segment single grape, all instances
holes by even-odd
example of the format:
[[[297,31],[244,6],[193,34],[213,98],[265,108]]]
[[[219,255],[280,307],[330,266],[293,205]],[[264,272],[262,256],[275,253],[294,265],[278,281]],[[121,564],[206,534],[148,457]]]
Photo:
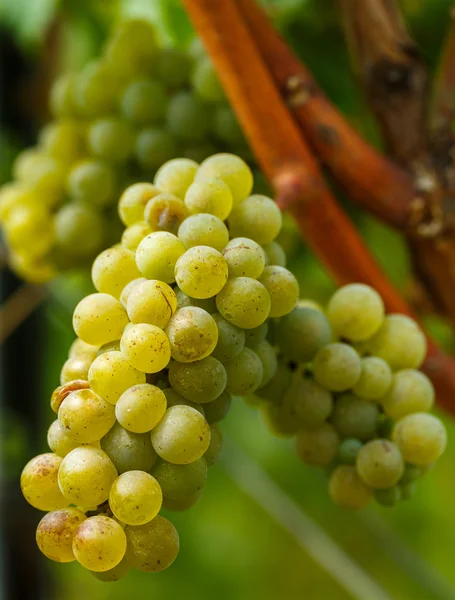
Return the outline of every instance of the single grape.
[[[63,496],[58,484],[58,473],[62,462],[62,458],[52,453],[46,453],[37,456],[29,461],[24,468],[22,472],[20,482],[22,493],[27,502],[39,510],[50,511],[66,507],[69,503],[67,498]]]
[[[406,464],[404,470],[403,474],[400,480],[400,484],[405,484],[413,482],[421,477],[424,473],[425,467],[410,464]]]
[[[228,269],[226,261],[220,253],[213,248],[206,246],[196,246],[186,251],[177,261],[175,268],[175,279],[180,289],[189,296],[202,299],[209,298],[218,294],[224,286],[228,277]]]
[[[291,385],[292,381],[292,372],[287,365],[286,365],[278,361],[277,371],[274,377],[269,382],[267,385],[257,390],[257,395],[262,398],[274,403],[280,402]]]
[[[398,419],[408,414],[429,411],[434,403],[435,392],[432,384],[428,377],[423,373],[414,369],[406,369],[396,372],[393,376],[392,383],[384,397],[380,401],[386,414],[394,419]]]
[[[122,247],[133,252],[135,252],[141,241],[148,235],[154,231],[145,221],[139,221],[128,227],[124,231],[121,238],[121,243]]]
[[[59,75],[50,88],[49,99],[50,109],[54,117],[62,118],[63,117],[71,117],[75,115],[77,111],[74,100],[74,90],[77,77],[74,73],[64,73]]]
[[[270,313],[271,303],[270,295],[264,286],[259,282],[251,278],[245,277],[237,277],[228,280],[226,284],[216,297],[216,303],[219,313],[227,320],[237,326],[246,329],[252,329],[258,327],[266,320]]]
[[[140,434],[131,432],[127,430],[117,422],[101,441],[101,446],[104,451],[109,457],[115,466],[119,474],[132,470],[149,471],[153,466],[156,461],[157,457],[150,440],[150,436],[148,433]]]
[[[40,146],[48,155],[61,160],[71,162],[75,161],[82,153],[84,149],[83,144],[83,127],[75,121],[71,120],[59,120],[48,123],[41,131],[39,137],[39,142]]]
[[[249,167],[241,158],[232,154],[222,153],[211,156],[201,163],[195,177],[195,182],[201,182],[215,178],[223,180],[228,186],[232,195],[234,205],[245,199],[251,192],[253,185],[253,176]],[[255,214],[254,219],[260,216]],[[245,237],[251,237],[247,233]]]
[[[204,405],[205,418],[210,425],[218,422],[226,418],[230,411],[232,402],[232,398],[228,392],[224,391],[219,397],[212,401]]]
[[[284,267],[276,266],[265,267],[259,280],[267,290],[271,299],[271,307],[269,317],[281,317],[291,312],[295,307],[297,303],[299,295],[299,285],[294,275]]]
[[[95,359],[97,355],[98,347],[88,344],[82,340],[78,338],[76,338],[71,345],[68,354],[68,358],[73,358],[78,356],[80,357],[86,355],[93,360]]]
[[[178,236],[182,241],[187,249],[197,246],[208,246],[221,252],[229,240],[229,233],[225,224],[217,217],[213,215],[204,213],[201,213],[192,215],[184,220],[181,224],[178,230]]]
[[[79,526],[86,518],[84,513],[72,507],[51,511],[43,517],[38,525],[36,532],[36,538],[37,544],[41,552],[48,558],[57,562],[73,562],[75,558],[72,547],[72,541],[76,531]]]
[[[162,230],[177,234],[179,227],[188,215],[188,211],[183,201],[178,197],[170,193],[165,192],[157,195],[148,202],[145,208],[144,215],[144,219],[151,227],[155,231]]]
[[[130,525],[142,525],[154,519],[160,511],[162,503],[162,492],[158,481],[151,475],[143,471],[133,470],[122,474],[115,480],[111,488],[109,498],[109,506],[115,516],[123,523]]]
[[[118,118],[103,118],[93,122],[88,131],[88,146],[90,153],[110,163],[114,163],[121,164],[126,162],[132,153],[133,149],[134,139],[133,132],[127,124]]]
[[[139,132],[136,139],[135,152],[136,159],[143,170],[147,171],[151,174],[163,164],[172,159],[178,152],[178,143],[174,136],[170,131],[157,127],[148,127]]]
[[[132,386],[140,384],[144,384],[146,379],[145,374],[134,368],[130,364],[119,351],[110,351],[102,354],[92,363],[89,373],[89,381],[93,391],[110,404],[116,404],[122,394]]]
[[[131,322],[136,324],[143,323],[147,323],[164,329],[177,308],[177,298],[171,287],[165,283],[157,280],[144,280],[133,287],[128,296],[127,303],[127,308],[128,316]]]
[[[140,277],[134,280],[133,280],[126,285],[123,289],[120,296],[120,301],[122,305],[126,310],[127,308],[127,304],[129,296],[136,285],[149,281],[144,277]]]
[[[267,244],[273,241],[279,233],[282,226],[282,217],[280,209],[272,199],[262,195],[255,194],[234,205],[233,209],[229,217],[229,226],[231,237],[245,237],[253,240],[260,244]]]
[[[307,430],[302,430],[298,432],[296,439],[296,444],[297,454],[301,460],[307,464],[321,467],[329,465],[333,461],[336,456],[339,442],[339,438],[336,429],[329,423],[323,423],[318,428]]]
[[[59,408],[58,413],[58,419],[63,429],[72,440],[82,443],[91,443],[100,440],[109,430],[115,422],[115,412],[113,406],[107,402],[90,389],[83,389],[72,392],[64,399]]]
[[[303,428],[310,428],[319,427],[330,415],[333,409],[334,404],[332,394],[325,388],[310,378],[305,378],[296,372],[293,378],[292,384],[286,392],[283,402],[288,402],[291,407],[299,426]]]
[[[191,82],[197,96],[206,102],[216,104],[221,102],[224,98],[224,93],[219,81],[215,70],[211,62],[207,57],[202,57],[196,64],[191,77]]]
[[[225,362],[234,358],[241,352],[245,344],[245,335],[244,330],[239,328],[223,318],[218,312],[212,315],[218,330],[218,340],[215,349],[213,349],[212,354],[214,357],[222,362]]]
[[[210,402],[216,398],[223,392],[226,387],[227,379],[226,368],[217,360],[210,355],[205,358],[195,362],[188,363],[172,362],[169,369],[169,380],[170,384],[174,390],[185,398],[191,401],[204,404]]]
[[[365,444],[360,450],[357,456],[356,465],[357,472],[366,485],[372,488],[379,489],[385,489],[396,485],[403,475],[404,469],[404,461],[399,449],[394,443],[384,439],[376,439]]]
[[[174,390],[170,387],[168,387],[163,389],[163,393],[165,394],[167,402],[167,408],[177,405],[185,405],[194,408],[200,412],[202,416],[205,416],[205,410],[201,404],[188,400],[179,394]],[[205,406],[209,406],[206,403]],[[214,403],[212,401],[210,404]]]
[[[214,135],[224,143],[228,144],[232,147],[239,148],[245,145],[245,139],[241,128],[234,112],[229,106],[218,106],[215,108],[214,117],[212,123],[212,130]]]
[[[98,351],[97,353],[97,357],[98,357],[107,353],[112,352],[120,352],[120,340],[115,340],[113,341],[108,343],[101,346]]]
[[[346,438],[341,441],[338,449],[337,458],[338,462],[344,464],[348,464],[355,465],[357,457],[363,445],[361,441],[355,438]]]
[[[332,338],[332,334],[330,325],[327,319],[320,311],[305,307],[297,306],[288,314],[283,317],[274,329],[276,342],[285,357],[296,362],[303,363],[311,361],[319,350],[330,343]]]
[[[208,467],[212,466],[218,462],[222,454],[223,448],[223,436],[217,424],[212,424],[210,427],[211,434],[209,447],[208,448],[204,455],[204,458],[206,462]]]
[[[229,277],[249,277],[256,279],[260,277],[265,267],[265,254],[261,246],[249,238],[243,237],[238,237],[230,240],[223,251],[223,255],[228,265],[229,271]]]
[[[299,427],[294,414],[292,413],[288,404],[281,401],[276,401],[274,402],[267,403],[261,406],[267,425],[274,435],[285,438],[293,437],[297,434]]]
[[[80,564],[91,571],[100,572],[106,571],[112,569],[122,560],[125,555],[127,545],[127,541],[125,533],[121,526],[113,519],[109,517],[98,515],[84,520],[76,531],[73,540],[72,546],[75,557]]]
[[[177,196],[183,200],[187,191],[193,180],[197,171],[198,165],[195,161],[189,159],[177,158],[165,162],[158,170],[154,179],[154,184],[163,191]]]
[[[124,117],[136,125],[142,125],[156,122],[164,117],[167,107],[168,100],[163,86],[157,81],[146,78],[131,81],[124,91],[120,100],[121,111]]]
[[[215,298],[199,299],[192,298],[186,294],[176,286],[175,291],[177,298],[177,304],[178,308],[191,307],[195,306],[201,308],[207,312],[211,314],[216,313],[216,305]]]
[[[281,245],[277,241],[273,241],[264,245],[263,249],[265,253],[266,261],[266,265],[274,265],[278,266],[285,267],[287,261],[285,252]]]
[[[210,115],[206,105],[196,96],[187,91],[180,91],[173,96],[169,102],[168,107],[166,121],[167,127],[174,136],[185,142],[192,142],[202,140],[207,136],[210,126]]]
[[[149,431],[154,428],[161,419],[165,412],[167,405],[166,397],[162,390],[153,385],[142,383],[144,384],[135,385],[126,390],[121,396],[116,405],[115,412],[118,422],[126,429],[135,433],[144,433]]]
[[[244,347],[240,353],[236,357],[226,362],[224,366],[227,374],[227,383],[226,388],[228,392],[234,395],[242,396],[253,392],[259,388],[263,379],[264,371],[263,365],[259,356],[250,348]]]
[[[152,233],[143,239],[139,245],[136,252],[136,262],[139,269],[143,275],[149,279],[156,279],[167,283],[171,283],[175,281],[175,277],[174,273],[178,259],[185,253],[185,248],[181,240],[176,236],[168,232],[161,231]]]
[[[354,393],[358,396],[367,399],[377,399],[382,398],[389,388],[392,382],[392,373],[388,364],[383,359],[373,356],[361,358],[361,373],[359,378],[353,387]]]
[[[58,413],[58,409],[65,398],[73,391],[81,389],[87,389],[90,387],[88,381],[80,380],[75,380],[77,381],[72,381],[58,387],[53,391],[50,402],[51,408],[55,413]]]
[[[124,225],[129,226],[134,225],[135,223],[144,221],[144,213],[145,207],[150,200],[161,192],[157,187],[149,183],[135,183],[135,184],[128,186],[122,194],[119,201],[118,207],[119,215]]]
[[[48,429],[47,440],[49,447],[54,453],[62,458],[72,450],[81,444],[72,440],[68,435],[61,425],[57,418]]]
[[[331,420],[341,437],[356,438],[365,441],[374,437],[378,426],[379,409],[376,403],[361,399],[350,393],[343,393],[337,400],[331,416]]]
[[[128,560],[124,557],[119,564],[112,568],[102,572],[97,572],[91,571],[95,578],[103,582],[114,582],[118,581],[127,575],[131,569],[131,566]]]
[[[353,387],[359,379],[361,372],[361,362],[360,358],[356,352],[351,346],[341,343],[333,343],[325,346],[318,350],[313,361],[313,372],[315,380],[323,386],[332,391],[343,391]]]
[[[178,502],[182,502],[200,492],[201,492],[207,479],[207,463],[205,458],[200,458],[189,464],[173,464],[162,460],[157,463],[152,472],[162,489],[164,503],[169,500]]]
[[[170,343],[172,358],[182,363],[194,362],[202,359],[211,354],[217,345],[218,337],[218,329],[217,324],[212,316],[201,308],[195,307],[179,308],[176,313],[171,317],[165,331]]]
[[[75,380],[88,380],[88,371],[94,359],[89,355],[81,355],[67,359],[65,362],[60,373],[60,384],[63,385]]]
[[[155,63],[159,55],[158,48],[155,38],[156,34],[154,26],[147,19],[129,18],[121,21],[110,35],[105,51],[105,59],[109,65],[125,77],[130,78],[140,73],[149,72]]]
[[[191,214],[204,213],[212,214],[217,217],[222,221],[227,219],[232,209],[233,203],[232,194],[229,187],[222,179],[216,177],[194,182],[187,189],[184,199],[185,203]]]
[[[116,85],[115,77],[113,71],[105,62],[99,60],[88,63],[77,76],[74,83],[74,95],[75,103],[78,113],[86,117],[90,118],[110,113],[114,107],[116,96],[114,92]]]
[[[382,506],[387,507],[394,507],[401,498],[401,491],[399,486],[395,486],[385,489],[374,489],[374,498],[377,503]]]
[[[446,430],[441,420],[434,416],[426,413],[416,413],[406,415],[396,423],[392,432],[392,439],[398,447],[406,461],[418,465],[427,465],[436,461],[444,452],[447,442],[447,435]]]
[[[76,307],[73,314],[73,327],[77,336],[87,343],[100,346],[109,342],[114,341],[120,338],[124,329],[128,323],[128,317],[125,310],[118,300],[107,294],[103,293],[95,293],[87,296],[80,301]]]
[[[187,54],[175,48],[169,47],[161,51],[156,58],[155,67],[157,76],[163,83],[166,87],[173,88],[180,88],[189,80],[192,62]]]
[[[329,493],[332,500],[335,504],[347,509],[360,509],[365,507],[370,501],[372,494],[371,489],[364,484],[357,474],[355,467],[348,465],[339,465],[332,473],[329,480]]]
[[[125,529],[125,533],[128,541],[127,552],[127,557],[133,567],[144,572],[157,572],[165,570],[173,563],[177,556],[179,549],[179,539],[177,531],[170,521],[161,516],[158,516],[147,524],[139,526],[132,526],[128,525]]]
[[[26,253],[34,258],[38,258],[44,256],[51,248],[55,240],[55,233],[52,221],[48,212],[42,206],[35,206],[21,205],[12,210],[4,224],[3,229],[8,245],[13,248]]]
[[[141,323],[143,324],[133,324],[125,330],[121,338],[121,351],[127,360],[134,368],[146,373],[157,373],[166,367],[170,360],[171,356],[171,350],[168,338],[163,330],[151,324]]]
[[[113,170],[105,163],[101,160],[97,159],[86,159],[75,164],[68,175],[67,186],[68,192],[72,199],[80,203],[84,203],[101,208],[110,203],[115,192],[115,175]]]
[[[118,299],[125,285],[131,281],[140,277],[140,273],[136,265],[134,253],[120,246],[116,246],[103,251],[95,260],[93,264],[91,273],[93,283],[98,292],[109,294]]]
[[[104,228],[103,219],[100,213],[90,206],[77,204],[70,202],[57,211],[54,218],[54,222],[56,251],[68,256],[79,258],[92,257],[96,252],[100,250],[103,243],[104,235]]]

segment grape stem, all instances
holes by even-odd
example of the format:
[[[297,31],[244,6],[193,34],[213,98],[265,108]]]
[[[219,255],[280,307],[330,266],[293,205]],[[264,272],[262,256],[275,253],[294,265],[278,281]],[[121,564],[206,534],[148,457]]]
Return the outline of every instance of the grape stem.
[[[296,116],[291,113],[289,95],[284,99],[282,87],[294,74],[307,73],[274,31],[259,7],[251,0],[216,0],[216,11],[212,0],[184,0],[184,4],[216,67],[222,83],[261,166],[276,190],[278,204],[293,215],[305,240],[329,270],[340,285],[359,280],[373,286],[383,297],[388,311],[408,314],[415,318],[413,310],[389,281],[372,256],[352,223],[340,207],[324,181],[313,148],[318,151],[337,176],[343,174],[346,187],[358,189],[358,198],[369,198],[368,203],[380,205],[383,216],[402,211],[394,224],[402,226],[409,220],[417,220],[416,209],[408,208],[414,201],[421,208],[422,200],[415,200],[413,180],[406,172],[374,151],[354,133],[322,94],[315,94],[308,103],[303,102]],[[423,368],[434,383],[440,404],[455,413],[455,360],[444,354],[429,337],[429,352]],[[332,127],[339,127],[331,138],[339,141],[335,144],[317,142],[322,136],[316,125],[328,117]],[[450,295],[455,293],[455,271],[451,275],[445,273],[445,286],[453,279]],[[439,258],[441,272],[448,265]],[[349,161],[357,161],[355,168],[346,166]],[[455,296],[450,310],[455,312]],[[281,89],[278,77],[282,78]]]

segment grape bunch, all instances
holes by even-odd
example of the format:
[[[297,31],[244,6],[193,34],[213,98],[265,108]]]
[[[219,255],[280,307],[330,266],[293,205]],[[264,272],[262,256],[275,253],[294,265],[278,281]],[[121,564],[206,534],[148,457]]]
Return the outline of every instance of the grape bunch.
[[[37,283],[48,281],[61,271],[74,267],[89,265],[98,252],[118,239],[121,225],[116,214],[115,200],[128,183],[152,179],[158,167],[172,157],[183,156],[199,161],[222,149],[248,155],[247,146],[233,112],[228,104],[211,63],[197,40],[187,51],[158,47],[154,26],[144,20],[126,20],[114,29],[104,47],[100,58],[89,63],[80,72],[62,74],[50,90],[50,108],[54,119],[41,130],[37,145],[20,153],[13,167],[14,181],[0,189],[0,224],[9,252],[9,264],[21,278]]]
[[[435,393],[431,382],[425,374],[418,370],[426,355],[426,339],[414,319],[400,314],[385,315],[382,299],[375,290],[363,284],[351,284],[338,289],[331,298],[325,311],[314,302],[301,300],[291,313],[273,321],[270,336],[278,355],[278,368],[274,377],[248,401],[262,409],[273,431],[284,436],[296,436],[296,447],[298,455],[304,463],[326,469],[329,474],[329,493],[334,503],[349,509],[362,509],[373,497],[379,505],[392,506],[412,495],[416,480],[426,473],[443,453],[446,445],[446,432],[442,421],[429,413],[434,401]]]
[[[76,560],[103,581],[116,581],[132,568],[147,572],[158,572],[173,564],[179,549],[179,537],[172,523],[160,513],[161,509],[184,511],[199,501],[207,476],[207,469],[217,461],[224,441],[218,425],[229,413],[232,395],[250,394],[269,385],[278,368],[277,354],[267,338],[268,322],[291,313],[299,298],[299,286],[293,274],[285,268],[285,253],[275,240],[283,223],[280,211],[271,198],[252,193],[253,176],[245,161],[232,154],[216,154],[199,164],[187,157],[166,162],[157,172],[153,183],[134,183],[122,193],[117,210],[126,228],[119,243],[103,251],[92,264],[92,279],[97,292],[82,299],[73,312],[73,326],[77,337],[62,368],[60,386],[53,393],[50,404],[57,417],[48,430],[50,452],[37,456],[25,466],[21,479],[22,492],[30,504],[47,513],[38,525],[36,539],[41,552],[60,563]]]

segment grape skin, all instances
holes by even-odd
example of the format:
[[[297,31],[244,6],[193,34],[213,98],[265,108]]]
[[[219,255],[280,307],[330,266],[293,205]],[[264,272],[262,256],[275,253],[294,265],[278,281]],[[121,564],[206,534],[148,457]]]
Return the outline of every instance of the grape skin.
[[[228,186],[222,179],[217,178],[213,178],[202,181],[196,181],[191,184],[187,190],[184,199],[185,203],[191,214],[204,213],[208,213],[217,217],[222,221],[227,219],[232,209],[233,203],[232,194]]]
[[[392,384],[392,373],[390,368],[386,362],[382,359],[377,357],[372,356],[370,357],[365,357],[361,359],[361,373],[359,378],[353,387],[353,392],[358,396],[367,399],[379,399],[383,397]]]
[[[71,439],[77,442],[84,443],[91,443],[100,440],[110,429],[115,422],[115,412],[113,406],[89,389],[83,389],[72,392],[64,399],[59,408],[58,413],[58,419],[62,427]]]
[[[72,507],[51,511],[43,517],[38,525],[36,532],[36,542],[41,552],[48,558],[57,562],[71,562],[76,560],[72,547],[72,542],[75,532],[79,526],[86,518],[84,513]]]
[[[93,361],[92,355],[84,355],[74,356],[67,359],[62,368],[60,375],[60,384],[63,385],[72,381],[79,380],[88,380],[88,375],[89,369]]]
[[[105,516],[100,515],[89,518],[83,521],[76,531],[73,540],[72,544],[74,555],[79,563],[86,568],[92,571],[101,572],[109,570],[115,567],[122,560],[125,555],[127,546],[127,541],[125,533],[122,528],[115,520]]]
[[[318,310],[312,308],[304,307],[299,305],[281,319],[275,330],[276,342],[285,356],[291,360],[304,363],[312,360],[317,352],[319,350],[330,343],[332,339],[332,333],[330,325],[326,317]]]
[[[134,285],[129,294],[127,300],[127,311],[130,321],[135,324],[144,323],[148,323],[164,329],[177,308],[177,298],[174,292],[170,286],[162,282],[155,280],[144,280]]]
[[[197,246],[208,246],[220,252],[225,248],[229,240],[229,233],[225,224],[217,217],[213,215],[204,213],[198,213],[186,218],[180,225],[178,232],[178,236],[182,241],[187,249]]]
[[[109,294],[118,299],[124,287],[130,282],[140,277],[140,273],[136,265],[134,253],[124,248],[118,246],[106,250],[99,254],[93,263],[91,274],[93,283],[98,292]]]
[[[295,307],[297,303],[299,295],[299,285],[294,275],[284,267],[276,266],[266,266],[259,280],[267,290],[271,300],[270,317],[281,317],[291,312]]]
[[[190,363],[182,363],[175,361],[171,363],[169,370],[169,382],[172,388],[179,394],[188,400],[203,404],[210,402],[216,398],[225,390],[227,382],[227,375],[225,367],[211,355],[201,360]]]
[[[436,461],[444,452],[447,442],[447,435],[446,430],[441,420],[434,416],[426,413],[415,413],[402,417],[395,425],[392,432],[392,439],[397,445],[406,461],[413,464],[426,466]]]
[[[155,185],[148,183],[137,183],[127,187],[120,197],[118,208],[119,215],[122,221],[125,226],[131,226],[138,222],[144,221],[144,211],[148,201],[157,195],[162,192]]]
[[[155,174],[154,183],[159,189],[170,194],[173,194],[183,200],[188,189],[193,181],[199,165],[194,161],[190,159],[184,159],[172,159],[162,165]]]
[[[89,374],[89,382],[92,390],[107,402],[114,405],[116,404],[122,394],[132,386],[145,383],[146,379],[145,374],[131,366],[120,351],[108,351],[97,357],[90,367]]]
[[[208,467],[215,465],[221,457],[223,449],[223,436],[217,424],[212,424],[210,427],[211,434],[209,446],[207,450],[204,454],[204,459],[206,462]]]
[[[173,359],[183,363],[193,362],[205,358],[214,351],[218,341],[218,330],[216,322],[210,314],[201,308],[195,307],[188,307],[178,309],[169,322],[165,331],[170,343],[171,353]]]
[[[151,475],[143,471],[133,470],[122,474],[114,481],[111,488],[109,498],[109,506],[116,517],[123,523],[130,525],[142,525],[154,519],[160,511],[162,503],[162,493],[161,488],[157,480]]]
[[[171,356],[171,351],[169,341],[164,331],[156,326],[144,323],[131,325],[125,329],[120,341],[121,351],[130,364],[136,369],[145,373],[157,373],[166,367],[170,360]]]
[[[228,392],[234,395],[242,396],[253,392],[259,388],[263,379],[264,371],[263,365],[260,358],[251,348],[245,347],[238,355],[224,364],[227,375],[227,383],[226,388]]]
[[[297,453],[300,459],[307,464],[317,466],[327,466],[332,462],[336,455],[339,442],[339,437],[335,428],[330,423],[323,423],[318,428],[300,431],[297,435],[296,440],[296,447]]]
[[[150,471],[157,459],[156,453],[152,446],[149,433],[139,434],[131,432],[120,425],[120,423],[115,423],[109,432],[101,439],[101,447],[115,466],[119,474],[132,470]]]
[[[176,234],[181,224],[188,215],[188,211],[182,200],[175,195],[170,193],[160,193],[152,198],[147,204],[144,211],[144,220],[149,224],[153,231],[157,231],[161,230]]]
[[[156,386],[145,383],[141,384],[135,385],[126,390],[121,396],[115,407],[115,412],[118,422],[126,429],[134,433],[145,433],[153,429],[163,416],[167,407],[167,402],[165,394]]]
[[[199,167],[194,178],[195,182],[202,182],[214,178],[222,179],[228,186],[232,195],[234,205],[245,199],[251,192],[253,185],[253,176],[247,164],[240,158],[232,154],[220,153],[212,156],[203,161]]]
[[[331,416],[331,420],[338,432],[342,437],[355,438],[364,441],[373,437],[377,430],[378,425],[379,411],[378,407],[374,402],[370,402],[359,398],[350,393],[345,393],[338,397],[333,411]]]
[[[127,557],[133,567],[144,572],[157,572],[165,570],[173,563],[177,556],[179,549],[179,539],[177,531],[170,521],[161,516],[158,516],[147,524],[140,526],[132,526],[128,525],[125,529],[125,533],[128,541],[127,552]]]
[[[73,319],[73,327],[77,336],[87,343],[100,346],[120,338],[125,327],[128,323],[128,317],[125,310],[118,300],[107,294],[101,293],[97,293],[87,296],[81,300],[74,310]]]
[[[185,294],[198,299],[203,299],[212,297],[219,293],[224,286],[228,278],[228,267],[226,262],[220,252],[208,246],[196,246],[189,249],[177,260],[175,268],[175,279],[179,287]]]
[[[188,464],[174,464],[160,460],[151,472],[160,485],[163,493],[164,502],[169,500],[177,502],[183,502],[187,499],[202,491],[207,479],[207,460],[203,457]]]
[[[270,313],[271,303],[270,295],[264,286],[259,282],[251,278],[243,277],[237,277],[228,280],[226,284],[216,297],[216,305],[219,312],[224,318],[235,325],[244,329],[252,329],[258,327],[266,320]]]
[[[69,503],[66,497],[63,496],[58,484],[58,473],[62,462],[62,458],[52,453],[46,453],[37,456],[29,461],[24,468],[22,472],[20,482],[22,493],[29,504],[40,510],[47,511],[51,511],[66,507]]]
[[[244,330],[234,325],[222,317],[218,312],[212,315],[217,327],[218,335],[217,343],[211,354],[215,358],[222,362],[225,362],[234,358],[241,352],[245,344],[245,334]]]
[[[386,414],[394,419],[398,419],[408,414],[419,412],[425,412],[430,410],[434,402],[435,393],[431,382],[425,374],[413,369],[404,369],[395,373],[393,377],[392,384],[386,395],[380,400]]]
[[[332,391],[339,392],[346,390],[354,386],[360,377],[361,371],[361,363],[360,358],[356,352],[351,346],[341,343],[331,343],[321,348],[316,354],[313,361],[313,372],[315,380],[323,386]]]
[[[282,224],[282,214],[278,207],[272,199],[262,195],[257,194],[248,197],[242,202],[235,205],[229,217],[229,226],[232,237],[245,237],[253,240],[259,244],[267,244],[273,241],[281,230]]]
[[[226,244],[223,251],[223,255],[228,265],[229,273],[229,277],[249,277],[256,279],[260,277],[265,267],[265,253],[261,246],[249,238],[243,237],[237,237],[232,239]]]
[[[385,489],[396,485],[403,475],[404,469],[404,461],[399,449],[396,445],[388,440],[380,439],[376,439],[365,444],[360,450],[357,456],[356,463],[357,472],[366,485],[375,489]]]
[[[344,508],[355,510],[363,508],[368,504],[372,496],[372,490],[364,484],[357,474],[355,467],[348,465],[339,465],[332,473],[329,480],[329,493],[334,503]]]
[[[154,279],[162,281],[169,284],[175,282],[175,277],[174,273],[177,261],[185,253],[185,248],[181,240],[176,236],[171,233],[162,231],[163,232],[154,232],[144,238],[140,243],[136,251],[136,262],[139,269],[142,274],[149,279]]]

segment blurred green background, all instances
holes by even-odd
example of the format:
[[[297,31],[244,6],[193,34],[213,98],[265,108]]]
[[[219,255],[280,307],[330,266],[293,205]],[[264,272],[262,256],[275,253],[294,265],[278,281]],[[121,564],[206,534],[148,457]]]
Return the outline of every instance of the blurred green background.
[[[178,560],[165,572],[153,575],[135,572],[116,584],[101,584],[77,564],[57,565],[40,557],[40,568],[48,577],[46,600],[122,600],[128,597],[197,600],[213,598],[242,600],[349,599],[377,600],[388,598],[423,600],[455,598],[455,572],[453,568],[453,542],[455,538],[455,513],[453,509],[455,449],[452,443],[434,471],[421,482],[413,499],[391,510],[375,506],[355,515],[334,507],[328,498],[324,474],[299,464],[289,440],[278,439],[269,432],[260,414],[238,399],[223,427],[227,440],[223,461],[212,469],[204,497],[190,512],[170,515],[180,534],[181,550]],[[39,75],[44,65],[52,74],[68,67],[77,68],[97,52],[111,21],[123,14],[142,14],[156,23],[164,44],[187,45],[194,34],[178,0],[71,1],[43,0],[0,0],[0,23],[2,35],[10,37]],[[45,345],[40,357],[41,380],[32,400],[39,408],[37,422],[24,424],[11,409],[2,415],[3,489],[17,499],[17,510],[27,510],[17,491],[21,466],[37,451],[46,451],[46,430],[53,417],[48,402],[73,336],[70,317],[73,305],[91,288],[86,275],[75,273],[52,282],[50,298],[39,313]],[[379,144],[377,131],[350,69],[334,0],[269,0],[264,2],[284,35],[312,69],[324,89],[344,113],[373,144]],[[357,211],[345,197],[341,200],[390,276],[405,294],[411,290],[410,261],[403,239],[370,217]],[[448,21],[449,0],[403,0],[402,5],[410,27],[430,68],[434,68]],[[324,303],[334,288],[330,278],[297,237],[292,223],[287,223],[282,239],[291,257],[290,266],[300,280],[302,295]],[[24,140],[8,122],[1,132],[2,156],[0,176],[7,181],[10,159]],[[45,102],[40,101],[46,78],[38,78],[38,93],[24,107],[24,116],[36,130],[46,118]],[[448,349],[455,349],[452,331],[444,322],[428,316],[428,326]],[[28,528],[20,541],[26,555],[35,552],[33,528]],[[49,37],[58,27],[60,44],[49,49]],[[450,439],[454,440],[455,426],[446,418]],[[35,510],[31,519],[39,520]]]

